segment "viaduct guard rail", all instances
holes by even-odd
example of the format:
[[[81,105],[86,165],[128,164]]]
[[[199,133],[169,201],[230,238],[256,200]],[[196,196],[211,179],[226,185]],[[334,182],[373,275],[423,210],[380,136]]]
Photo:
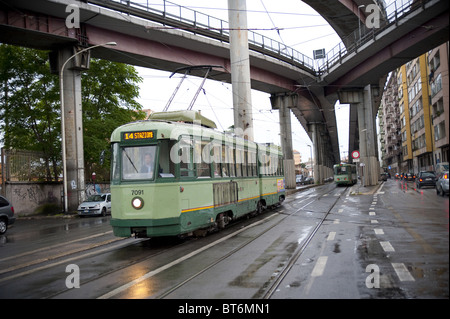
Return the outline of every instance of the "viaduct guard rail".
[[[382,17],[379,28],[368,28],[362,23],[361,28],[356,30],[345,38],[336,46],[327,53],[325,59],[319,67],[315,68],[313,59],[286,45],[256,32],[249,30],[249,49],[273,57],[304,69],[315,75],[321,75],[330,71],[331,67],[341,62],[344,57],[354,52],[369,41],[375,39],[378,34],[393,24],[397,24],[400,20],[419,8],[434,0],[399,0],[384,8],[380,8]],[[145,5],[126,0],[88,0],[89,3],[163,24],[160,28],[176,28],[225,42],[229,42],[229,26],[228,22],[166,0],[160,0],[159,9],[156,0],[151,1],[147,0]]]

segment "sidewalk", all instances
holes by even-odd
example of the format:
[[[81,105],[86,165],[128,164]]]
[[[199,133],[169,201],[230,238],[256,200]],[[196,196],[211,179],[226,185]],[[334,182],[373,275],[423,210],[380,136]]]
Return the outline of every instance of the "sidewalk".
[[[377,185],[371,186],[361,186],[360,183],[362,182],[358,181],[357,184],[353,185],[350,190],[350,195],[371,195],[378,191],[383,184],[384,183],[379,181]]]

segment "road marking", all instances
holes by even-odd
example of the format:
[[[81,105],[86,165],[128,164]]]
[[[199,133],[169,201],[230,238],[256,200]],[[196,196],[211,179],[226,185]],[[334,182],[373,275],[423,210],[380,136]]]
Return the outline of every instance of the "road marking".
[[[322,275],[324,271],[327,261],[328,257],[326,256],[322,256],[320,257],[319,257],[313,270],[311,274],[312,277],[317,277]]]
[[[333,223],[334,224],[339,224],[340,223],[340,219],[335,219]]]
[[[371,216],[375,216],[377,214],[374,212],[369,212],[370,217]]]
[[[375,208],[371,207],[370,206],[369,210],[375,210]]]
[[[339,208],[338,213],[342,213],[344,210],[345,209],[340,209]]]
[[[336,232],[330,232],[328,236],[327,241],[330,241],[335,239]]]
[[[382,247],[385,252],[394,252],[395,250],[392,245],[391,245],[389,241],[381,241],[380,243]]]
[[[263,219],[259,221],[242,228],[239,230],[226,236],[219,239],[188,254],[173,261],[167,264],[145,274],[123,285],[118,287],[107,293],[98,297],[97,299],[108,299],[128,289],[137,284],[158,274],[163,271],[168,269],[208,249],[220,243],[229,239],[250,228],[265,222],[271,218],[280,214],[276,213]]]
[[[383,235],[384,233],[383,229],[374,229],[375,234],[379,235]]]
[[[380,194],[384,194],[384,192],[381,192],[381,190],[384,186],[385,185],[383,182],[381,186],[375,194],[376,195]]]
[[[375,205],[378,203],[375,201],[370,204]]]
[[[392,263],[392,265],[400,280],[401,281],[415,281],[415,280],[410,273],[407,268],[403,263]]]
[[[376,220],[371,220],[371,223],[374,224],[378,224],[378,221]]]

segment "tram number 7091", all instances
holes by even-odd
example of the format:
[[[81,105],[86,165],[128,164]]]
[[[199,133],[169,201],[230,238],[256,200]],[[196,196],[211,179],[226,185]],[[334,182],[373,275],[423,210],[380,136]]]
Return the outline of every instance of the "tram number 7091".
[[[131,194],[132,196],[135,195],[144,195],[144,190],[131,190]]]

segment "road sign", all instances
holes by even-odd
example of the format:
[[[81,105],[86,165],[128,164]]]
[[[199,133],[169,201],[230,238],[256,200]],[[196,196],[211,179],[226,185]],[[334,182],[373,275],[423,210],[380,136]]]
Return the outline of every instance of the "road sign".
[[[360,155],[359,151],[356,150],[352,152],[351,155],[353,159],[357,159],[361,156]]]

